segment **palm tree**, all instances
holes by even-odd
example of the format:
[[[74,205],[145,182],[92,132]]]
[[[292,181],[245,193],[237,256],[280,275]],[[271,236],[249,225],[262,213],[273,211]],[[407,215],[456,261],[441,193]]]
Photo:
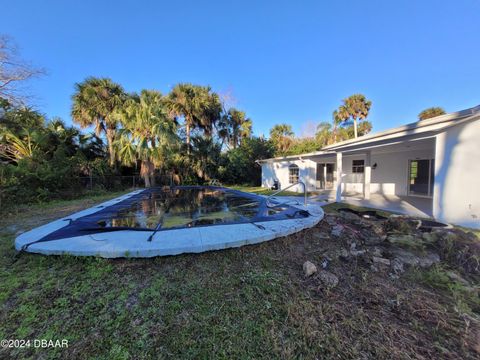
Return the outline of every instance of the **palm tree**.
[[[291,126],[287,124],[276,124],[270,131],[270,137],[274,144],[277,150],[280,155],[285,155],[293,143],[294,132],[292,130]]]
[[[362,94],[354,94],[343,100],[343,105],[341,105],[338,111],[339,116],[344,122],[353,119],[354,137],[357,138],[358,136],[358,126],[357,121],[365,120],[368,116],[371,106],[372,102],[366,99],[366,97]]]
[[[140,95],[133,94],[124,104],[124,105],[117,113],[122,125],[119,136],[115,143],[119,160],[126,165],[133,165],[140,161],[140,175],[144,178],[146,187],[154,186],[154,176],[155,168],[160,167],[165,163],[169,150],[176,144],[177,138],[176,133],[177,125],[175,121],[169,118],[165,103],[160,92],[152,90],[142,90]]]
[[[219,125],[220,125],[219,136],[223,139],[227,141],[228,146],[235,149],[240,145],[242,139],[246,138],[251,136],[252,132],[252,121],[248,118],[246,116],[245,112],[240,111],[234,108],[230,108],[227,113],[223,115]]]
[[[216,93],[211,91],[211,88],[207,86],[208,87],[197,87],[197,96],[199,96],[201,100],[200,103],[199,123],[199,127],[203,130],[207,138],[211,138],[214,129],[221,118],[221,114],[223,107],[219,95]]]
[[[203,129],[207,137],[211,137],[215,124],[220,117],[222,107],[219,96],[211,91],[211,87],[200,86],[187,83],[180,83],[175,86],[167,97],[166,102],[169,113],[173,118],[183,117],[186,135],[187,154],[190,154],[191,133],[195,128],[199,128]]]
[[[208,181],[212,179],[212,175],[218,167],[218,163],[221,151],[221,145],[213,139],[199,136],[194,136],[192,139],[192,153],[190,165],[200,179]]]
[[[43,129],[45,125],[45,117],[37,111],[30,107],[14,107],[5,100],[0,98],[1,103],[0,106],[0,110],[3,110],[0,117],[0,131],[9,130],[15,133],[22,132],[24,129],[37,130]]]
[[[75,154],[79,147],[79,139],[81,135],[80,130],[73,126],[67,126],[63,120],[59,117],[55,117],[48,122],[46,128],[50,137],[50,141],[56,145],[56,146],[60,145],[64,148],[65,152],[71,156]]]
[[[115,162],[114,145],[118,124],[118,119],[115,115],[117,110],[121,108],[126,98],[126,95],[122,86],[114,82],[108,78],[100,78],[90,77],[80,83],[75,84],[75,92],[72,97],[73,103],[71,113],[73,120],[82,127],[94,126],[96,135],[99,136],[103,131],[106,135],[110,164],[112,167]]]
[[[317,130],[315,136],[317,143],[321,146],[319,147],[323,147],[329,144],[332,138],[332,125],[328,122],[322,122],[317,125]]]
[[[103,159],[106,155],[105,148],[103,140],[99,137],[94,134],[96,133],[81,134],[81,132],[78,136],[78,143],[79,151],[84,155],[87,160],[93,160],[97,158]]]
[[[342,123],[344,123],[349,116],[345,106],[340,106],[336,111],[335,109],[332,115],[333,128],[332,132],[333,138],[333,143],[336,143],[338,139],[339,135],[339,129]]]
[[[418,114],[418,118],[419,120],[423,120],[427,119],[446,114],[446,112],[443,108],[439,107],[431,107],[422,111]]]
[[[23,159],[29,159],[33,158],[35,153],[40,149],[41,145],[46,143],[48,139],[46,137],[45,133],[36,129],[31,130],[31,129],[24,128],[17,134],[9,130],[1,131],[0,136],[0,158],[8,159],[8,161],[17,163]]]
[[[359,136],[363,136],[366,135],[371,132],[372,128],[373,127],[371,122],[367,120],[365,120],[360,123],[358,127],[358,132]]]

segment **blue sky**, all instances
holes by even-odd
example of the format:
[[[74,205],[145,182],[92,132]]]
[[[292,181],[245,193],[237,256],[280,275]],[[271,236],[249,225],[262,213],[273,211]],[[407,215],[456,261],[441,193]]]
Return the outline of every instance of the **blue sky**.
[[[33,1],[15,0],[3,4],[0,31],[12,36],[20,47],[22,57],[47,70],[49,75],[32,83],[29,91],[36,96],[36,107],[49,116],[59,116],[70,122],[70,99],[74,84],[90,75],[110,77],[132,92],[151,87],[166,93],[174,83],[187,82],[211,85],[217,92],[234,94],[235,106],[244,110],[253,119],[255,134],[266,134],[275,123],[290,123],[299,135],[308,123],[330,120],[332,111],[350,94],[361,92],[374,102],[370,117],[376,131],[414,121],[419,111],[428,106],[442,106],[448,111],[454,111],[480,104],[480,0],[434,1],[279,1],[200,1],[90,1]]]

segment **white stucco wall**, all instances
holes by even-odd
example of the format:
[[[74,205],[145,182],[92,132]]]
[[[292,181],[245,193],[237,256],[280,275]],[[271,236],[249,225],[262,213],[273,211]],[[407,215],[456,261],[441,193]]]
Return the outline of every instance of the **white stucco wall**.
[[[388,195],[407,195],[408,189],[408,168],[409,160],[416,159],[432,159],[434,155],[433,143],[429,149],[418,149],[410,151],[384,152],[377,153],[373,152],[371,156],[371,164],[377,164],[377,169],[372,169],[371,178],[371,193],[376,193]],[[352,164],[353,160],[366,160],[364,153],[357,155],[343,155],[343,178],[342,191],[348,193],[363,193],[363,174],[354,174],[352,171]],[[315,161],[320,163],[329,162],[335,162],[333,158],[325,159],[316,156]],[[313,178],[315,178],[316,165],[312,173]]]
[[[405,196],[408,192],[408,162],[412,159],[430,159],[434,157],[433,144],[431,149],[419,149],[410,151],[406,151],[383,153],[372,153],[371,158],[371,165],[377,163],[377,169],[372,169],[371,176],[371,193],[377,193],[387,195],[392,195]],[[281,188],[285,188],[289,185],[288,168],[290,164],[296,164],[300,169],[300,179],[305,182],[309,191],[316,190],[316,163],[334,162],[333,158],[323,159],[316,156],[315,161],[306,159],[302,160],[281,161],[262,163],[262,186],[269,188],[273,185],[275,178],[280,181]],[[363,193],[363,174],[354,174],[352,171],[352,164],[353,160],[365,160],[365,155],[347,155],[343,157],[343,177],[342,191],[346,193]],[[302,192],[301,186],[293,187],[292,191]]]
[[[303,160],[279,161],[274,162],[262,163],[262,186],[268,188],[272,187],[276,179],[280,182],[280,188],[284,189],[290,185],[289,180],[289,173],[288,169],[291,164],[296,164],[299,168],[299,180],[305,182],[308,191],[315,190],[316,163],[307,159]],[[303,192],[302,186],[298,185],[289,189],[289,191]]]
[[[432,149],[420,149],[409,151],[403,151],[383,153],[378,153],[372,152],[371,159],[371,165],[378,164],[374,170],[372,167],[371,178],[371,186],[370,184],[371,193],[375,193],[389,195],[406,196],[408,193],[408,172],[409,160],[420,159],[430,159],[434,158],[434,150],[432,145]],[[365,155],[355,155],[353,156],[344,156],[343,161],[343,173],[345,174],[343,178],[344,184],[342,190],[346,192],[363,193],[363,174],[354,174],[352,171],[352,164],[353,160],[365,160]]]
[[[433,208],[433,216],[439,220],[469,227],[480,228],[480,119],[472,122],[460,124],[447,129],[436,137],[436,149],[435,178]]]

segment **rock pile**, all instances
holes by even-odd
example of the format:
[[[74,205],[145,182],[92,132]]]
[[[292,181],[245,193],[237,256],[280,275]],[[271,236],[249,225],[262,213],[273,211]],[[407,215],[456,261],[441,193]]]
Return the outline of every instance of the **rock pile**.
[[[324,218],[330,228],[331,240],[341,241],[349,246],[348,250],[341,246],[335,255],[342,261],[362,260],[365,264],[370,264],[372,270],[377,271],[381,269],[388,270],[392,276],[397,276],[409,267],[415,267],[428,268],[441,261],[448,261],[451,265],[462,267],[465,272],[480,274],[480,243],[475,235],[458,229],[445,229],[426,231],[421,226],[421,221],[405,216],[393,215],[382,221],[369,220],[350,212],[343,211],[338,215],[330,214]]]

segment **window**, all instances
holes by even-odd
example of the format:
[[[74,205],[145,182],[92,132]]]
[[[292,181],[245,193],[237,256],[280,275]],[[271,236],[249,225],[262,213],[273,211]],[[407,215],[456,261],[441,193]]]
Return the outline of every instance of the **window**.
[[[352,173],[364,173],[364,160],[353,160],[352,163]]]
[[[292,184],[293,184],[299,181],[299,168],[297,165],[293,164],[289,166],[289,183]]]

